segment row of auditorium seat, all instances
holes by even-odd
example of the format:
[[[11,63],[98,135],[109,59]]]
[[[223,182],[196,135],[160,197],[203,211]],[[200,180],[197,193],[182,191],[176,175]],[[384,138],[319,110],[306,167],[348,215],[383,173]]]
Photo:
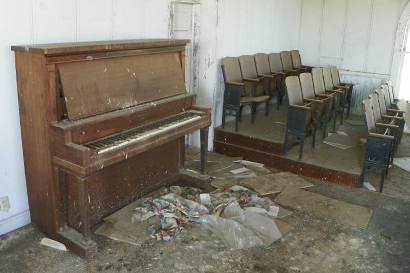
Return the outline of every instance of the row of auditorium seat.
[[[336,130],[336,120],[339,115],[341,119],[341,123],[343,123],[343,118],[345,113],[350,114],[350,107],[352,95],[353,84],[341,82],[339,72],[335,66],[323,68],[312,68],[310,72],[302,72],[299,76],[295,75],[287,77],[285,81],[289,103],[285,142],[285,151],[296,142],[300,144],[299,159],[303,157],[303,150],[306,136],[312,135],[312,147],[315,147],[316,133],[319,128],[322,128],[323,138],[327,136],[327,125],[333,118],[333,130]]]
[[[404,129],[405,122],[403,116],[404,112],[399,110],[394,99],[393,88],[390,82],[386,82],[379,87],[362,102],[363,108],[363,112],[368,133],[366,144],[365,155],[360,182],[362,187],[364,183],[366,172],[375,172],[381,176],[380,187],[380,193],[383,189],[385,176],[388,174],[389,167],[393,162],[394,157],[401,140]]]
[[[227,57],[222,60],[222,69],[225,85],[223,110],[222,121],[222,127],[225,127],[225,120],[227,115],[234,115],[236,119],[235,130],[238,131],[238,125],[241,118],[243,106],[251,106],[251,111],[252,123],[254,122],[258,105],[264,103],[266,108],[266,115],[269,115],[269,101],[276,96],[278,109],[282,103],[283,97],[285,94],[284,80],[287,76],[298,75],[303,72],[310,71],[311,67],[302,65],[301,57],[298,50],[284,51],[280,53],[272,53],[270,54],[260,53],[253,55],[245,55],[238,57]]]

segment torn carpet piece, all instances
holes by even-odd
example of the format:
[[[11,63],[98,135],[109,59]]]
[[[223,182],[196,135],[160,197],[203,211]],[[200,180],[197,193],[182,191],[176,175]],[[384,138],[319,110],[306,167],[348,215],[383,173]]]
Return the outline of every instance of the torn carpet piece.
[[[372,209],[356,205],[349,203],[326,197],[322,195],[291,187],[287,187],[274,201],[283,206],[305,211],[305,212],[310,213],[319,217],[333,220],[340,223],[360,228],[366,228],[372,215]]]
[[[283,173],[272,174],[255,178],[244,179],[240,183],[241,185],[251,189],[263,196],[280,193],[282,191],[287,187],[304,188],[312,187],[313,185],[301,177],[291,173],[287,172],[281,172]]]

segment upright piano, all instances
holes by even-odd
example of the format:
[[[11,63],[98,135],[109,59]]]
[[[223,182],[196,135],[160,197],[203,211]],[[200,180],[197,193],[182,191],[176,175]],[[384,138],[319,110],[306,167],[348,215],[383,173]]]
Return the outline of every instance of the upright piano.
[[[95,254],[97,245],[92,239],[91,231],[103,218],[147,193],[165,185],[184,182],[200,185],[207,182],[206,176],[184,169],[185,136],[199,129],[201,141],[201,171],[205,174],[208,131],[211,121],[211,110],[195,105],[196,96],[187,92],[185,86],[185,51],[188,40],[128,40],[116,41],[17,46],[11,47],[15,54],[22,138],[27,186],[32,223],[48,236],[64,243],[73,251],[83,256],[89,256]]]

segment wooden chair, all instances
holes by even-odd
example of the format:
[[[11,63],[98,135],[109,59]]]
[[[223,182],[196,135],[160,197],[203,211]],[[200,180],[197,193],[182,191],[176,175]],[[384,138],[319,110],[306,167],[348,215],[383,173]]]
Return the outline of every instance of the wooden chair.
[[[268,55],[270,70],[271,72],[276,74],[280,76],[280,84],[279,88],[282,95],[281,99],[283,100],[284,95],[285,97],[286,91],[285,78],[291,75],[291,73],[287,72],[284,71],[281,58],[280,53],[272,53]]]
[[[331,108],[331,102],[332,98],[328,96],[318,96],[315,94],[315,90],[313,82],[312,73],[303,73],[299,75],[301,87],[303,98],[305,102],[311,102],[312,106],[313,123],[316,128],[323,128],[323,140],[326,136],[327,130],[327,125],[332,117]],[[313,145],[315,142],[313,140]]]
[[[284,72],[289,74],[292,75],[299,75],[302,71],[293,67],[293,65],[291,53],[290,51],[282,51],[280,54]]]
[[[305,139],[311,130],[312,124],[312,103],[306,103],[303,99],[299,78],[298,76],[290,76],[285,79],[289,103],[287,121],[287,125],[285,137],[285,152],[286,152],[290,143],[290,137],[294,137],[300,145],[299,154],[299,160],[302,160]],[[316,128],[314,127],[313,137],[316,135]],[[313,138],[313,143],[315,140]]]
[[[222,120],[222,126],[224,129],[225,123],[226,115],[231,114],[235,116],[235,130],[238,131],[238,125],[241,118],[242,110],[244,106],[250,106],[252,111],[252,122],[254,122],[257,106],[261,103],[265,103],[269,100],[269,96],[265,95],[258,95],[262,81],[261,78],[248,79],[243,77],[242,74],[239,59],[232,57],[225,57],[222,62],[222,70],[225,84]],[[262,88],[263,90],[263,83]]]
[[[339,94],[338,103],[338,111],[341,112],[341,124],[343,124],[344,118],[345,109],[347,108],[347,93],[348,93],[345,88],[337,87],[334,85],[331,73],[331,69],[328,67],[322,69],[325,86],[326,90],[337,92]]]
[[[371,172],[377,173],[381,176],[380,189],[381,193],[383,190],[385,177],[387,174],[389,166],[392,161],[394,150],[395,137],[392,131],[393,126],[386,124],[376,123],[374,115],[374,111],[372,107],[372,103],[370,99],[365,99],[363,102],[363,110],[368,133],[367,142],[366,140],[365,156],[363,164],[362,171],[360,178],[360,186],[363,186],[366,173]]]
[[[340,75],[339,71],[336,66],[331,66],[330,68],[333,84],[336,88],[343,89],[348,93],[346,93],[347,113],[347,117],[350,117],[351,105],[351,103],[353,95],[353,90],[354,84],[350,83],[345,83],[341,82]]]
[[[269,114],[269,107],[270,93],[269,86],[264,83],[269,81],[271,79],[268,79],[263,76],[259,76],[257,72],[255,61],[254,57],[250,55],[244,55],[239,57],[240,67],[241,67],[242,77],[245,83],[245,86],[249,86],[249,90],[254,90],[252,96],[261,99],[260,101],[258,100],[259,103],[265,103],[265,113],[267,117]],[[252,112],[253,110],[252,117],[253,117],[252,122],[253,123],[256,115],[257,107],[257,102],[252,107]]]
[[[302,63],[301,56],[299,50],[292,50],[291,53],[291,55],[293,66],[294,69],[299,70],[305,72],[311,72],[312,67],[308,66],[304,66]]]
[[[339,103],[340,97],[340,93],[335,90],[327,90],[325,84],[323,74],[323,69],[321,68],[313,68],[312,70],[313,84],[314,82],[315,92],[316,96],[324,96],[333,98],[329,101],[329,106],[331,114],[331,116],[333,119],[333,131],[337,130],[336,129],[336,120],[338,115],[343,115],[343,112],[341,108]],[[343,118],[342,116],[341,119]]]
[[[265,87],[269,92],[270,98],[277,97],[277,110],[282,103],[283,99],[283,88],[281,88],[282,83],[283,79],[283,74],[272,71],[270,65],[269,60],[269,56],[264,53],[259,53],[254,56],[255,61],[257,73],[259,77],[265,77]]]

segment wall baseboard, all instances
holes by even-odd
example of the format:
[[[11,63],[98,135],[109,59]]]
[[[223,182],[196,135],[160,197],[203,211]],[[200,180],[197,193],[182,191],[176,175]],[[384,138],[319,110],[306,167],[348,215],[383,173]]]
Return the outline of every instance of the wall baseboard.
[[[0,235],[2,235],[12,231],[26,225],[30,224],[31,220],[30,218],[30,214],[29,209],[25,211],[21,212],[11,216],[7,218],[0,221]]]

